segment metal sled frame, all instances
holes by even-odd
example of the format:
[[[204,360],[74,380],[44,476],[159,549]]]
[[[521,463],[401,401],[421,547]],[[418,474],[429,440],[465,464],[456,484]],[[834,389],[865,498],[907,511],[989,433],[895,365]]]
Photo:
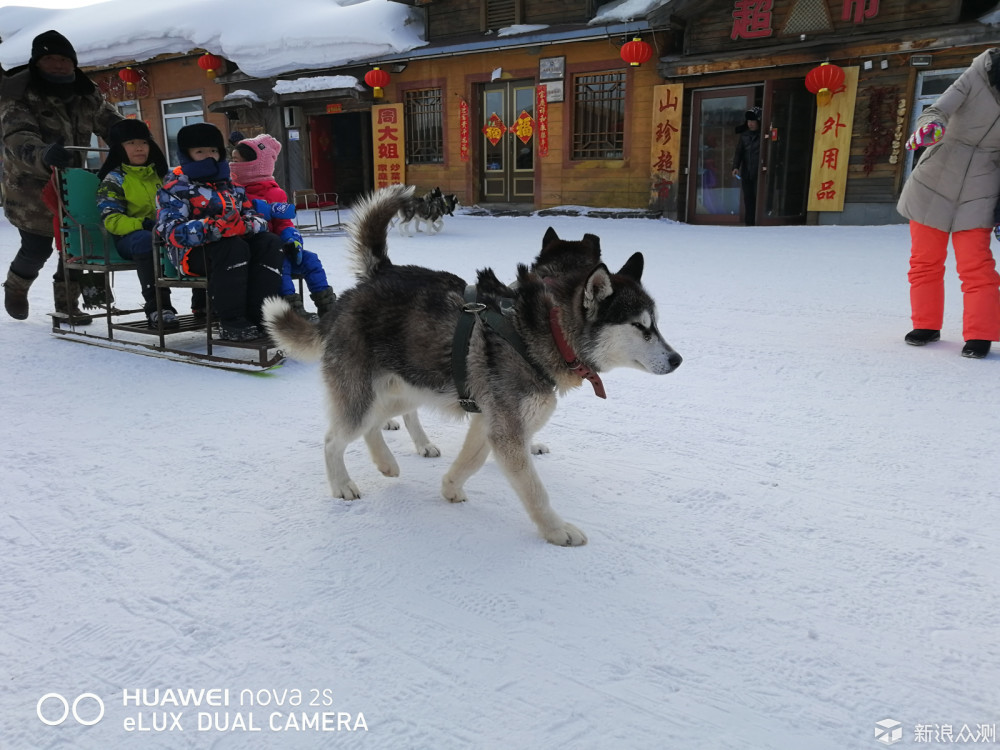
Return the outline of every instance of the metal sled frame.
[[[158,328],[149,328],[144,309],[121,309],[115,305],[112,296],[114,273],[121,271],[135,271],[136,265],[117,254],[113,237],[105,230],[97,208],[96,195],[99,182],[95,173],[79,168],[55,170],[60,241],[65,281],[69,283],[71,270],[97,271],[103,275],[105,295],[103,306],[86,312],[95,319],[89,330],[77,324],[71,314],[51,313],[53,333],[73,341],[151,356],[213,367],[246,371],[263,371],[281,364],[285,356],[265,339],[248,342],[223,341],[213,337],[211,305],[207,305],[207,318],[201,321],[193,315],[178,315],[179,329],[164,330],[162,323],[163,304],[159,290],[166,287],[207,289],[207,277],[189,277],[177,272],[166,258],[163,248],[155,243],[153,248],[157,290]],[[217,353],[217,349],[242,351],[243,355]],[[97,328],[102,318],[106,325]],[[203,331],[205,336],[191,336]]]

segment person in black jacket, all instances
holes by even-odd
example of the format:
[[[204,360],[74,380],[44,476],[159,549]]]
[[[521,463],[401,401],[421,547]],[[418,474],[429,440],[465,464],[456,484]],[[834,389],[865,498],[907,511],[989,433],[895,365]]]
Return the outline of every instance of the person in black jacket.
[[[746,128],[739,135],[733,162],[732,175],[740,178],[744,202],[744,216],[746,226],[755,226],[756,220],[757,186],[760,161],[760,109],[756,107],[745,112]]]

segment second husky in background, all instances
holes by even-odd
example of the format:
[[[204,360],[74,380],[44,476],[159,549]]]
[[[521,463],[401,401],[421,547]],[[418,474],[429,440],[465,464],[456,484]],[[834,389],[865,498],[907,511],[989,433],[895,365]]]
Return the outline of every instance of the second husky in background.
[[[439,186],[419,198],[412,197],[404,203],[398,214],[400,235],[413,236],[415,231],[421,231],[421,224],[426,225],[426,234],[435,234],[443,228],[443,219],[445,215],[453,216],[459,200],[455,194],[443,194]]]
[[[395,266],[387,256],[386,237],[391,220],[412,195],[412,188],[396,184],[357,202],[349,232],[358,285],[342,293],[333,312],[317,326],[301,318],[281,299],[269,299],[264,306],[265,325],[270,335],[291,357],[321,361],[330,419],[324,447],[328,480],[333,496],[353,500],[362,494],[346,470],[344,454],[348,445],[363,435],[376,466],[385,476],[399,476],[399,466],[380,433],[386,419],[430,405],[458,417],[473,409],[466,441],[442,482],[442,496],[453,502],[466,501],[465,482],[482,467],[491,450],[544,539],[568,547],[586,543],[586,534],[556,514],[530,458],[530,438],[549,419],[557,404],[557,395],[580,386],[586,377],[603,396],[599,373],[617,367],[631,367],[655,374],[671,373],[682,360],[658,332],[655,304],[640,283],[644,257],[637,252],[614,274],[601,262],[599,238],[588,234],[580,241],[563,241],[549,228],[533,268],[519,264],[515,289],[501,283],[490,268],[479,271],[475,288],[451,273],[414,266]]]

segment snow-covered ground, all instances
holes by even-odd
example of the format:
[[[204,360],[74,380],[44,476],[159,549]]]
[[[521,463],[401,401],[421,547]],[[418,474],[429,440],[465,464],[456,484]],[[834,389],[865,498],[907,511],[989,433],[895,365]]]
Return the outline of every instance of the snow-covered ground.
[[[558,512],[589,534],[589,545],[569,550],[545,544],[492,460],[467,484],[470,502],[454,507],[439,496],[440,479],[462,442],[463,426],[426,412],[423,423],[445,456],[421,459],[403,431],[386,435],[402,466],[397,480],[379,475],[359,442],[347,462],[365,497],[352,503],[329,498],[320,450],[325,418],[317,366],[291,362],[266,377],[219,371],[78,345],[49,334],[51,261],[31,292],[32,314],[26,323],[1,318],[3,416],[0,422],[0,747],[7,749],[238,748],[789,750],[876,748],[876,721],[901,721],[902,746],[985,745],[1000,722],[1000,619],[998,613],[1000,353],[981,361],[961,358],[960,296],[951,262],[943,342],[920,349],[903,345],[908,328],[907,227],[717,228],[645,220],[556,217],[487,218],[464,215],[450,219],[438,237],[390,238],[393,260],[451,270],[466,277],[485,264],[510,280],[517,262],[531,261],[549,224],[567,238],[595,232],[615,269],[637,248],[646,253],[646,284],[658,301],[661,331],[686,361],[669,377],[620,370],[605,375],[606,402],[585,388],[569,395],[539,437],[552,452],[534,459]],[[306,240],[322,256],[337,290],[349,285],[343,237]],[[0,262],[5,269],[17,246],[16,231],[0,221]],[[117,281],[121,297],[138,296],[132,279]]]

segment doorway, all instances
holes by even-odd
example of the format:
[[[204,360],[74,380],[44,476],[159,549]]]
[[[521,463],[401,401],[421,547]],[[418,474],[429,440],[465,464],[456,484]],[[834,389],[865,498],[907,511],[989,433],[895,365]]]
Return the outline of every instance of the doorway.
[[[693,224],[735,225],[745,223],[740,181],[731,174],[739,133],[744,128],[744,112],[756,105],[761,105],[761,162],[758,177],[758,196],[755,223],[761,226],[805,223],[815,112],[815,99],[805,88],[803,79],[766,81],[761,85],[692,92],[692,132],[688,174],[686,220]]]
[[[312,187],[317,193],[337,193],[340,204],[349,205],[357,197],[370,191],[373,184],[370,159],[370,114],[366,111],[309,116],[309,130],[311,155]]]
[[[483,85],[479,99],[481,121],[477,128],[482,136],[479,176],[482,201],[496,203],[534,203],[535,166],[536,162],[535,85],[532,80],[517,81],[499,81]],[[522,118],[522,125],[518,126],[518,118]],[[531,122],[524,119],[525,113]]]

